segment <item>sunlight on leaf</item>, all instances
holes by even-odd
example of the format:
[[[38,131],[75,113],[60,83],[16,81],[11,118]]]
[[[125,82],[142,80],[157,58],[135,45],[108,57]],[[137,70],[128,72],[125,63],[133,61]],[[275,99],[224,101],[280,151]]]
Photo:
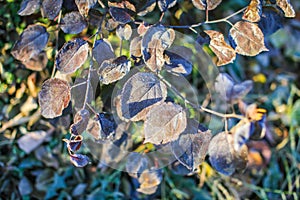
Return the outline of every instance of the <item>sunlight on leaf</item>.
[[[285,17],[292,18],[296,17],[296,14],[289,0],[276,0],[276,4],[279,8],[283,10]]]
[[[246,20],[250,22],[256,22],[260,21],[262,12],[262,7],[261,0],[251,0],[250,3],[247,8],[244,12],[242,19]]]
[[[269,50],[265,47],[264,40],[264,36],[261,30],[258,26],[257,24],[252,23],[244,21],[238,21],[230,30],[230,35],[234,41],[236,45],[235,49],[237,53],[247,56],[255,56],[264,51],[268,51]]]
[[[72,154],[74,155],[70,155],[70,160],[75,167],[85,167],[89,162],[89,158],[87,156],[80,154]]]
[[[165,144],[172,141],[176,140],[179,136],[185,129],[187,125],[187,121],[186,114],[182,107],[173,103],[169,102],[170,103],[163,103],[159,105],[153,106],[147,114],[144,126],[145,139],[144,143],[150,142],[150,143],[159,145],[161,144]]]
[[[119,26],[116,31],[116,35],[122,40],[129,40],[132,34],[132,29],[130,25],[128,24],[127,24],[123,26],[121,25]]]
[[[235,60],[236,56],[235,50],[229,45],[226,43],[224,37],[222,33],[216,31],[210,30],[206,30],[208,31],[203,31],[208,34],[210,38],[209,46],[211,49],[216,55],[218,59],[217,64],[217,66],[220,66],[225,65],[231,63]]]
[[[48,118],[52,118],[57,117],[62,115],[62,113],[63,109],[67,107],[70,101],[71,94],[69,85],[66,81],[56,78],[51,78],[53,79],[49,79],[43,83],[41,91],[40,91],[38,96],[39,100],[39,104],[41,108],[41,113],[43,117]]]
[[[74,122],[70,127],[70,132],[74,135],[79,135],[83,133],[86,129],[88,124],[90,114],[88,110],[84,109],[83,109],[76,113],[76,114],[74,118]]]
[[[202,0],[192,0],[193,5],[197,8],[201,10],[206,10],[207,7],[208,10],[212,10],[216,8],[222,1],[223,0],[208,0],[210,1]]]
[[[67,147],[69,151],[74,152],[78,151],[80,148],[82,144],[83,137],[80,135],[76,135],[76,136],[71,139],[72,140],[64,139],[62,140],[67,143]]]
[[[158,0],[158,6],[161,12],[167,12],[165,11],[175,6],[177,2],[177,0]]]
[[[139,192],[146,194],[151,194],[155,193],[157,189],[159,184],[161,183],[162,179],[162,171],[160,170],[152,169],[149,171],[150,170],[145,170],[141,175],[138,180],[140,184],[140,187],[136,190]]]

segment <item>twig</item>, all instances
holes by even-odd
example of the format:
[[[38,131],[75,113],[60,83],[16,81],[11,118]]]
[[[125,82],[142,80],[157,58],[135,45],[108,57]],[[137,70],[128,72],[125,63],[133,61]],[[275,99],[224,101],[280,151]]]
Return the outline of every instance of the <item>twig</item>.
[[[58,44],[59,34],[60,26],[59,28],[61,19],[62,13],[61,9],[58,16],[57,30],[55,32],[55,55],[57,55],[58,51]],[[52,78],[53,78],[55,74],[55,70],[56,68],[54,63],[52,70],[51,77]]]

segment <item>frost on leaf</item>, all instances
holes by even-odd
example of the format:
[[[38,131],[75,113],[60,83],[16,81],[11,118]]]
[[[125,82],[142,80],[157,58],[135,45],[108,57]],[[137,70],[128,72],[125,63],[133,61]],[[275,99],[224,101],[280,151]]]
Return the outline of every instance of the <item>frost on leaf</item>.
[[[166,99],[167,93],[167,88],[155,75],[151,73],[147,73],[139,72],[130,77],[126,82],[121,92],[121,113],[124,118],[134,121],[138,121],[145,118],[146,113],[147,113],[152,105],[161,103]]]
[[[113,19],[118,22],[122,24],[126,24],[132,21],[132,19],[130,15],[127,11],[126,9],[115,7],[110,7],[109,10],[109,12]]]
[[[186,114],[182,107],[179,105],[170,102],[168,103],[164,103],[152,107],[147,114],[144,125],[145,140],[144,143],[148,143],[147,142],[158,145],[167,143],[178,139],[179,135],[184,131],[187,125],[187,121]]]
[[[90,115],[89,111],[85,109],[81,109],[83,110],[78,111],[75,116],[74,118],[74,122],[70,127],[70,132],[74,135],[79,135],[83,133],[86,130],[88,123]]]
[[[193,5],[197,8],[201,10],[212,10],[216,8],[222,1],[223,0],[208,0],[210,1],[202,0],[192,0]]]
[[[153,26],[149,28],[143,37],[142,42],[142,53],[144,61],[146,65],[151,71],[156,72],[161,70],[165,62],[164,55],[164,50],[170,47],[173,42],[175,38],[175,33],[173,29],[168,29],[161,25],[157,25],[159,26]]]
[[[238,21],[230,30],[230,35],[234,41],[236,45],[235,49],[237,53],[247,56],[255,56],[259,54],[259,53],[263,51],[267,51],[269,50],[265,47],[264,40],[264,36],[261,30],[258,26],[257,24],[252,23],[244,21]]]
[[[171,8],[176,5],[177,1],[178,0],[158,0],[158,6],[161,12],[166,12],[167,9]]]
[[[99,113],[97,117],[97,119],[99,122],[99,129],[100,135],[99,139],[104,140],[112,140],[114,139],[117,127],[117,125],[114,120],[112,116],[110,114],[106,113]]]
[[[139,64],[142,60],[142,56],[141,47],[142,37],[136,36],[138,37],[133,38],[130,43],[130,53],[131,57],[135,62],[135,64]]]
[[[135,6],[133,4],[126,0],[124,0],[120,2],[114,2],[108,1],[108,6],[110,7],[114,7],[126,9],[133,12],[136,12]]]
[[[141,175],[138,180],[140,184],[140,186],[137,190],[138,192],[149,195],[155,193],[158,187],[162,180],[162,171],[160,170],[150,169],[152,170],[145,170]]]
[[[224,73],[220,73],[217,77],[215,83],[215,90],[219,93],[220,97],[230,103],[237,103],[238,101],[246,96],[252,88],[253,87],[253,83],[251,80],[247,80],[241,83],[235,84],[233,80],[228,74]]]
[[[256,22],[260,21],[262,12],[262,7],[261,0],[251,0],[250,3],[246,9],[243,15],[242,19],[246,20],[250,22]]]
[[[126,170],[129,174],[131,176],[135,178],[138,178],[139,175],[148,168],[148,162],[147,157],[142,154],[134,152],[133,152],[128,156],[126,164]]]
[[[80,135],[78,135],[74,137],[71,140],[65,139],[62,140],[67,143],[67,147],[69,151],[74,152],[75,152],[79,150],[82,144],[83,137]]]
[[[63,109],[67,107],[69,103],[71,95],[70,88],[69,84],[65,81],[57,78],[51,78],[53,79],[49,79],[43,83],[41,91],[40,91],[38,96],[39,100],[39,104],[41,108],[41,113],[43,117],[48,118],[54,118],[59,116],[63,114],[62,113]]]
[[[53,20],[59,13],[62,7],[63,0],[43,0],[42,3],[42,10],[43,16],[49,18],[51,20]]]
[[[116,33],[118,37],[122,40],[129,40],[132,34],[132,29],[130,25],[128,24],[127,24],[123,26],[121,25],[117,28]]]
[[[70,155],[70,160],[76,168],[77,167],[85,167],[89,162],[89,158],[87,156],[80,154],[72,154],[74,155]]]
[[[151,12],[155,9],[156,4],[156,0],[147,0],[144,5],[143,7],[138,13],[139,16],[143,16]]]
[[[97,3],[97,0],[75,0],[75,2],[79,11],[82,16],[87,17],[90,9],[91,8]]]
[[[29,25],[23,32],[20,37],[20,38],[15,44],[11,52],[14,57],[19,60],[23,62],[25,62],[36,56],[40,53],[41,53],[47,44],[49,36],[49,34],[46,30],[46,28],[40,25]]]
[[[225,42],[223,34],[219,32],[211,30],[208,30],[204,32],[209,35],[210,39],[209,47],[211,48],[211,49],[216,55],[218,59],[217,64],[217,66],[220,66],[225,65],[231,63],[235,60],[236,56],[235,50],[228,44]]]
[[[200,128],[198,122],[194,120],[190,119],[188,122],[187,126],[183,133],[179,136],[179,138],[171,143],[172,147],[172,151],[178,161],[188,169],[192,171],[196,170],[199,165],[203,162],[207,153],[210,140],[212,135],[211,136],[211,131],[200,126]]]
[[[186,47],[182,46],[173,46],[172,48],[165,51],[165,65],[167,69],[176,74],[189,75],[192,71],[193,66],[192,63],[191,57],[193,53],[192,50]]]
[[[297,15],[296,14],[289,0],[276,0],[276,4],[284,13],[285,17],[292,18],[293,18]]]
[[[19,8],[18,14],[22,16],[25,16],[33,14],[34,12],[40,8],[40,0],[22,0],[20,10]]]
[[[101,65],[98,71],[99,78],[102,83],[105,84],[109,84],[117,81],[121,79],[129,72],[130,68],[130,60],[128,60],[126,56],[119,56],[121,57],[114,58],[107,60],[104,61]]]
[[[235,172],[239,172],[243,171],[246,167],[247,163],[248,159],[247,161],[248,150],[246,145],[243,145],[239,151],[235,151],[233,147],[233,136],[230,134],[225,132],[221,132],[212,138],[211,143],[210,141],[208,152],[211,165],[219,172],[225,175],[229,176],[235,173]]]
[[[103,61],[114,58],[115,56],[113,49],[110,42],[106,39],[101,39],[96,41],[92,51],[93,57],[97,62],[99,66],[100,67],[103,62]]]
[[[59,51],[55,58],[55,65],[58,70],[62,73],[65,74],[69,74],[74,72],[83,65],[88,56],[89,47],[88,43],[84,40],[80,38],[76,38],[76,39],[71,40],[64,44],[62,48]]]
[[[77,34],[81,32],[87,27],[87,23],[80,13],[76,11],[72,11],[74,12],[67,13],[63,18],[61,21],[61,29],[62,29],[64,33],[75,34]]]

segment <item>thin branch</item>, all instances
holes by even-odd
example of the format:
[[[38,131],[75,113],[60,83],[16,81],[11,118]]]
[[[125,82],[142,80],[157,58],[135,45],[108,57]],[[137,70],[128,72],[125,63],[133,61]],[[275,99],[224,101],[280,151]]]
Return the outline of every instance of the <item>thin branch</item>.
[[[58,17],[57,30],[55,32],[55,43],[56,41],[55,46],[55,55],[57,55],[58,51],[58,43],[59,37],[60,23],[62,15],[62,11],[60,10]],[[55,74],[55,70],[56,68],[54,63],[51,75],[51,78],[53,78]]]

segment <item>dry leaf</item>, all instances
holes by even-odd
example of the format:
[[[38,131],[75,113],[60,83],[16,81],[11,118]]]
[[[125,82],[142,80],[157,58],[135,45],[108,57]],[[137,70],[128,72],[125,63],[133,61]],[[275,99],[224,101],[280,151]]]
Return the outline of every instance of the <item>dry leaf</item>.
[[[96,41],[92,51],[93,57],[97,62],[99,66],[100,67],[103,62],[103,61],[114,58],[115,56],[113,49],[110,42],[106,39],[101,39]]]
[[[251,1],[244,13],[242,19],[246,20],[250,22],[256,22],[260,21],[262,12],[262,7],[261,0],[251,0]]]
[[[43,117],[48,118],[54,118],[59,116],[63,114],[62,113],[63,109],[67,107],[69,103],[71,95],[70,88],[69,84],[65,81],[57,78],[51,78],[44,82],[38,96],[39,100],[39,104],[41,108],[41,113]]]
[[[74,122],[70,127],[70,132],[75,135],[79,135],[83,133],[86,130],[88,123],[90,115],[89,111],[85,109],[83,109],[76,113],[76,114],[74,118]]]
[[[58,70],[62,73],[65,74],[69,74],[74,72],[83,65],[88,56],[89,47],[88,43],[84,40],[80,38],[76,38],[76,39],[71,40],[64,44],[62,48],[60,49],[55,58],[55,65]]]
[[[107,60],[104,61],[101,65],[98,71],[99,78],[102,83],[105,84],[109,84],[117,81],[121,79],[129,72],[130,68],[130,60],[128,60],[126,56],[119,56],[121,57],[114,58]]]
[[[185,129],[187,125],[187,121],[186,114],[182,107],[176,104],[170,102],[168,103],[164,103],[152,107],[147,114],[144,126],[145,139],[144,143],[150,142],[150,143],[159,145],[161,144],[165,144],[172,141],[176,140],[179,136]]]
[[[161,12],[166,12],[166,10],[171,8],[175,6],[177,2],[177,0],[158,0],[158,6]]]
[[[214,53],[215,53],[218,59],[217,64],[217,66],[220,66],[225,65],[231,63],[235,60],[236,56],[235,50],[229,45],[225,42],[223,34],[219,32],[211,30],[208,30],[204,32],[209,35],[209,36],[211,40],[210,41],[209,46]]]
[[[21,16],[25,16],[33,14],[34,12],[40,8],[40,0],[22,0],[20,10],[19,9],[18,14]]]
[[[41,53],[35,56],[34,56],[28,60],[24,61],[23,63],[27,69],[29,69],[35,71],[41,71],[46,68],[46,66],[48,62],[48,60],[46,52],[42,51]]]
[[[202,0],[192,0],[193,5],[197,8],[201,10],[206,10],[206,6],[207,8],[207,10],[212,10],[216,8],[222,1],[223,0],[208,0],[210,1]]]
[[[42,0],[42,10],[43,16],[49,18],[51,20],[53,20],[59,13],[62,7],[63,0]]]
[[[28,154],[30,153],[36,148],[43,143],[47,136],[47,133],[44,131],[35,131],[33,132],[29,132],[25,135],[18,139],[18,142],[17,142],[20,148]]]
[[[289,0],[276,0],[276,5],[283,10],[285,17],[293,18],[297,15],[296,14]]]
[[[148,112],[149,108],[155,104],[159,104],[165,100],[167,95],[167,88],[154,74],[150,73],[146,73],[138,72],[129,78],[126,82],[121,92],[121,108],[122,116],[127,119],[134,121],[138,121],[145,118],[146,113]]]
[[[132,21],[132,19],[130,15],[127,11],[126,9],[115,7],[110,7],[109,10],[109,12],[113,19],[118,22],[122,24],[126,24]]]
[[[29,25],[23,32],[20,37],[20,38],[15,44],[11,52],[12,55],[17,59],[23,62],[25,62],[36,56],[41,53],[47,44],[49,36],[49,34],[46,30],[46,28],[40,25]]]
[[[117,29],[116,31],[116,35],[122,40],[129,40],[132,34],[132,29],[130,25],[128,24],[123,25],[125,26],[120,25]]]
[[[91,8],[97,3],[97,0],[75,0],[75,2],[79,11],[82,16],[87,17],[90,9]]]
[[[147,67],[151,70],[151,71],[156,72],[161,70],[165,62],[164,55],[164,50],[170,47],[173,42],[175,38],[175,31],[172,29],[167,29],[163,26],[161,25],[157,25],[159,26],[153,26],[149,28],[143,37],[142,44],[142,50],[143,58]]]
[[[162,174],[161,170],[157,170],[153,169],[151,170],[145,170],[141,175],[138,180],[140,184],[140,187],[136,190],[139,192],[146,194],[151,194],[155,193],[159,184],[161,183],[162,179]]]
[[[265,47],[264,40],[264,36],[257,24],[252,23],[244,21],[238,21],[230,30],[230,35],[234,41],[236,45],[235,49],[238,54],[249,56],[255,56],[261,52],[263,51],[267,51],[269,50]]]
[[[156,4],[156,0],[147,0],[147,2],[143,5],[145,5],[138,13],[139,16],[143,16],[151,12],[155,9]]]
[[[61,29],[62,29],[64,33],[75,34],[77,34],[81,32],[87,27],[87,23],[80,13],[76,11],[72,11],[74,12],[67,13],[63,18],[61,21]]]

